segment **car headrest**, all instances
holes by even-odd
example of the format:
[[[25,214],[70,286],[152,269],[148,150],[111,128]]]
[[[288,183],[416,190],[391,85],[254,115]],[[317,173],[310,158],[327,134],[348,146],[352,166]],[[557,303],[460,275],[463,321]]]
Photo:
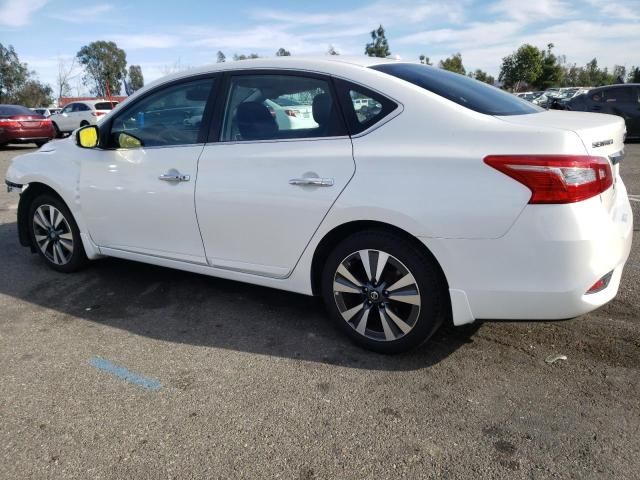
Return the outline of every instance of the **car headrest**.
[[[326,126],[329,122],[331,118],[332,110],[332,100],[330,95],[325,93],[326,94],[320,94],[314,97],[312,105],[312,112],[314,120],[318,125],[322,126]]]
[[[276,121],[267,107],[259,101],[243,102],[238,106],[236,115],[239,132],[244,140],[256,140],[273,138],[278,131],[278,126]]]

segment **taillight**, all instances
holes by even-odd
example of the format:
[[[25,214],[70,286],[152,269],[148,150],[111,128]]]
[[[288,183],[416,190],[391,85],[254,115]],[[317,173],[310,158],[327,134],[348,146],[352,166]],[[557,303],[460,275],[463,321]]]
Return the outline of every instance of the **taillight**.
[[[100,116],[105,115],[105,112],[97,111],[92,111],[91,114],[96,117]]]
[[[532,193],[529,204],[561,204],[578,202],[600,194],[608,189],[613,183],[613,177],[610,163],[606,158],[590,156],[550,155],[491,155],[484,158],[485,163],[518,181],[530,189]]]
[[[0,118],[0,127],[18,126],[18,121],[14,119]]]

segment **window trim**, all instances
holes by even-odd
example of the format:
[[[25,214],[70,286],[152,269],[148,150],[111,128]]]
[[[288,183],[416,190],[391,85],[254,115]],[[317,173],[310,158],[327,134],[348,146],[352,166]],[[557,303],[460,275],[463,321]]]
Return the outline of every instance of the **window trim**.
[[[100,136],[100,142],[98,148],[105,150],[115,151],[120,150],[132,150],[109,146],[108,142],[110,137],[112,126],[114,119],[125,113],[150,96],[155,94],[163,90],[182,84],[201,80],[210,79],[214,82],[206,102],[198,138],[196,143],[152,146],[142,146],[144,150],[152,149],[204,145],[216,103],[218,98],[216,94],[219,88],[221,73],[217,72],[186,76],[178,79],[161,84],[143,93],[132,102],[128,104],[114,115],[109,114],[110,118],[99,126]]]
[[[256,69],[249,69],[227,70],[222,73],[222,80],[220,84],[221,95],[217,97],[219,99],[216,106],[213,119],[206,142],[207,144],[212,143],[229,145],[234,144],[267,143],[310,141],[341,139],[349,138],[349,130],[346,123],[341,103],[331,75],[304,70],[294,69],[280,69],[268,68],[262,69],[258,68]],[[260,75],[269,75],[303,77],[324,81],[329,85],[330,93],[338,110],[338,116],[344,135],[312,137],[272,139],[252,140],[238,140],[222,141],[221,139],[224,115],[228,96],[230,92],[231,84],[231,78],[239,76],[258,76]]]

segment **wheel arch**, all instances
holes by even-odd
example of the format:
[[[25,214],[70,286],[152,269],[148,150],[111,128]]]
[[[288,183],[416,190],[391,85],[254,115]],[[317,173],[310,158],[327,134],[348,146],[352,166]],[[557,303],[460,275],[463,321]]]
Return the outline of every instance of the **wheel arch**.
[[[392,233],[403,238],[411,243],[421,252],[435,264],[438,270],[444,283],[444,287],[448,291],[449,287],[447,278],[439,262],[427,246],[416,237],[405,230],[393,225],[384,222],[368,220],[360,220],[345,223],[335,227],[324,235],[316,247],[312,260],[311,267],[311,288],[314,295],[319,295],[321,291],[321,286],[322,268],[328,256],[335,246],[345,238],[360,231],[371,230],[377,230]]]
[[[67,203],[57,191],[48,185],[40,182],[30,182],[27,189],[21,193],[18,206],[17,219],[17,224],[20,244],[25,247],[29,247],[34,254],[37,251],[31,240],[29,232],[29,220],[28,215],[31,202],[40,195],[44,193],[50,194],[56,197],[68,207]]]

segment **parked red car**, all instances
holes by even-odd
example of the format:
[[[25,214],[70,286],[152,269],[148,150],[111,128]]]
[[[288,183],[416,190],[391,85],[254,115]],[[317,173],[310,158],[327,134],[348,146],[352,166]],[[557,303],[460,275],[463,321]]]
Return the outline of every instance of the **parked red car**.
[[[55,131],[51,121],[43,116],[35,113],[26,107],[15,105],[0,105],[0,147],[10,143],[34,143],[39,147],[51,139],[55,137]]]

